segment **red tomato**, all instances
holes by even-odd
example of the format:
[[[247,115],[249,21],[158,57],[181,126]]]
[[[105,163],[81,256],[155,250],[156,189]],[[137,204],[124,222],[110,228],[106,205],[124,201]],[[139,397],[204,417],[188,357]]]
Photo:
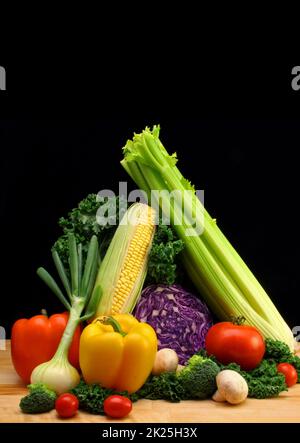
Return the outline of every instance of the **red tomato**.
[[[62,394],[56,399],[55,408],[59,416],[65,418],[69,418],[75,415],[77,411],[79,406],[79,402],[76,396],[72,394],[68,393],[64,393],[66,394]]]
[[[285,376],[285,381],[287,386],[290,387],[297,383],[298,377],[298,375],[296,369],[291,364],[287,363],[281,363],[277,365],[277,370]]]
[[[221,322],[212,326],[207,333],[205,344],[207,353],[210,355],[214,355],[221,363],[226,364],[234,362],[240,365],[243,370],[249,370],[253,369],[259,365],[265,353],[265,346],[263,338],[256,328],[249,326],[236,324],[229,322]]]
[[[119,395],[111,395],[104,400],[103,406],[105,414],[111,417],[116,418],[122,418],[126,416],[131,412],[132,408],[132,403],[130,399],[126,397]]]

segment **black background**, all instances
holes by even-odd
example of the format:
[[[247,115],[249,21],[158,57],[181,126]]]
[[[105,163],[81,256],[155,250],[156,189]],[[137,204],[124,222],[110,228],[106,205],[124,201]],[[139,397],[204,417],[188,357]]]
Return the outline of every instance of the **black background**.
[[[46,307],[50,314],[62,309],[59,303],[34,273],[40,264],[51,269],[50,247],[61,232],[56,222],[89,193],[108,188],[118,191],[118,181],[129,180],[129,190],[135,187],[118,162],[122,159],[121,149],[128,138],[148,125],[160,123],[162,141],[170,152],[177,151],[181,172],[200,189],[204,189],[206,207],[261,282],[291,327],[300,324],[298,289],[299,285],[298,258],[299,241],[297,233],[298,173],[297,151],[299,146],[300,123],[299,116],[300,93],[291,89],[291,71],[293,63],[277,63],[277,68],[267,60],[253,64],[229,63],[223,65],[211,60],[185,65],[184,73],[176,68],[178,64],[171,57],[159,70],[154,62],[150,77],[116,75],[116,71],[80,64],[75,76],[72,66],[59,64],[59,70],[49,72],[49,65],[40,63],[24,70],[21,65],[7,64],[7,91],[1,93],[0,147],[1,151],[1,299],[0,324],[6,328],[8,335],[12,324],[19,317],[30,317]],[[139,72],[145,72],[141,63]]]

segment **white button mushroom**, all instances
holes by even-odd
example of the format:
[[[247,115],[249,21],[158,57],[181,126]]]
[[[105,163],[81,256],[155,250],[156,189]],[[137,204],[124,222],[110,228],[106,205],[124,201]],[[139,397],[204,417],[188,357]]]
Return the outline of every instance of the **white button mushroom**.
[[[218,402],[222,401],[226,401],[232,404],[238,404],[243,402],[247,398],[248,392],[248,386],[246,380],[238,373],[232,370],[223,370],[217,375],[216,380],[218,390],[216,392],[213,396],[213,400]]]
[[[169,348],[165,348],[163,349],[162,349],[157,352],[152,372],[153,375],[160,375],[161,373],[168,372],[175,372],[177,368],[178,364],[178,358],[177,353],[173,350]]]

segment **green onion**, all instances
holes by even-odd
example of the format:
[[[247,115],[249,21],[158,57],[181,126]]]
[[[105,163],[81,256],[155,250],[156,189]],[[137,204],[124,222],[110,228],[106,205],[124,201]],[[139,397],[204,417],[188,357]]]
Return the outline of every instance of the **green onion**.
[[[183,177],[176,165],[177,159],[175,154],[169,155],[159,139],[159,126],[154,126],[152,132],[148,127],[140,134],[134,134],[133,141],[129,140],[123,150],[124,158],[120,163],[140,188],[145,191],[153,204],[159,205],[163,211],[170,210],[170,220],[177,234],[186,244],[182,256],[183,262],[190,277],[207,303],[221,320],[229,320],[233,316],[244,316],[247,323],[257,328],[264,336],[285,342],[293,351],[296,343],[291,330],[285,322],[273,303],[247,266],[207,212],[195,193],[194,187]],[[168,195],[160,194],[159,200],[153,201],[153,190],[179,191],[171,201]],[[190,221],[195,218],[197,227],[201,227],[202,233],[199,233]],[[182,198],[184,206],[186,219],[182,217]],[[194,235],[186,235],[191,233],[191,229]]]
[[[63,264],[57,252],[53,251],[53,260],[68,297],[67,299],[55,281],[44,268],[40,268],[36,271],[39,276],[53,292],[70,312],[69,319],[59,345],[55,354],[51,360],[36,367],[31,374],[31,383],[44,383],[48,388],[53,390],[58,394],[66,392],[73,388],[79,383],[80,379],[79,372],[68,362],[68,353],[73,337],[75,330],[80,322],[93,316],[101,296],[101,287],[97,286],[97,290],[93,290],[96,278],[98,267],[98,244],[97,237],[93,236],[90,241],[84,270],[82,276],[82,248],[80,244],[77,246],[74,234],[69,234],[69,259],[71,282],[69,280]]]

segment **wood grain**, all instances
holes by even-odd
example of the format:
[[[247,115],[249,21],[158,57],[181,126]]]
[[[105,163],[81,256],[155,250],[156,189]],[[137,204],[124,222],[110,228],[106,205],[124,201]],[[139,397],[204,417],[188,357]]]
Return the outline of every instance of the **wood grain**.
[[[160,401],[141,400],[134,404],[133,410],[129,416],[121,421],[136,423],[140,422],[165,423],[209,423],[247,422],[251,423],[260,422],[275,422],[300,423],[300,384],[292,388],[286,393],[282,393],[278,398],[261,400],[247,399],[245,403],[236,406],[220,403],[216,403],[210,400],[198,401],[186,401],[179,403],[172,403]],[[0,422],[14,423],[19,422],[61,422],[65,421],[57,417],[55,410],[48,413],[36,415],[29,415],[21,413],[18,406],[21,397],[28,391],[13,369],[10,357],[10,342],[6,341],[6,351],[0,351]],[[103,422],[111,423],[115,421],[102,416],[88,414],[80,411],[75,418],[66,420],[70,422],[98,423]]]

